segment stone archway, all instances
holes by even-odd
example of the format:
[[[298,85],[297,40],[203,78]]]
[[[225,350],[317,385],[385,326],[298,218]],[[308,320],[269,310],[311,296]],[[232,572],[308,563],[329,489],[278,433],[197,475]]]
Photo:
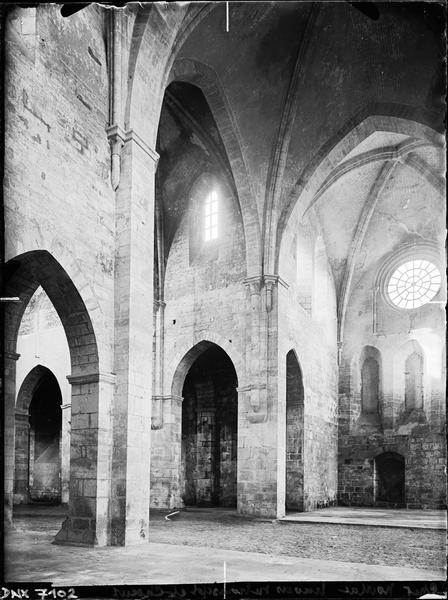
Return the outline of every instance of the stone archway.
[[[183,504],[184,485],[185,479],[182,466],[182,418],[184,398],[184,385],[190,370],[205,352],[214,348],[218,349],[227,357],[240,382],[244,372],[244,363],[241,357],[230,341],[210,331],[206,331],[202,339],[192,346],[185,343],[166,365],[165,380],[167,384],[164,395],[153,397],[152,437],[151,456],[151,508],[172,508]],[[236,452],[235,445],[231,451]]]
[[[237,431],[238,412],[237,387],[238,383],[235,369],[230,358],[219,346],[212,344],[197,357],[186,374],[183,386],[181,450],[181,476],[180,485],[183,502],[187,505],[237,507],[237,448],[238,444]]]
[[[97,484],[101,469],[109,472],[106,464],[99,465],[97,460],[100,414],[110,403],[113,388],[104,384],[112,383],[100,375],[97,343],[89,313],[81,296],[69,275],[48,251],[39,250],[25,253],[10,260],[5,266],[5,295],[20,298],[20,302],[7,304],[5,312],[5,430],[7,434],[5,442],[5,483],[6,521],[12,521],[12,509],[14,476],[15,384],[16,361],[19,357],[16,353],[17,338],[21,320],[27,305],[39,285],[43,288],[57,312],[64,328],[69,348],[72,373],[69,379],[72,386],[70,493],[69,514],[61,531],[56,538],[57,542],[103,545],[107,543],[109,533],[107,525],[97,530],[98,521],[107,524],[109,518],[106,503],[98,498]],[[103,436],[103,445],[108,445],[107,437]]]
[[[15,464],[14,487],[14,503],[26,503],[34,501],[61,502],[61,452],[60,448],[62,423],[60,406],[61,408],[62,397],[58,382],[52,372],[42,365],[38,365],[30,371],[21,385],[18,395],[15,412]]]
[[[235,184],[243,222],[248,277],[258,273],[260,267],[261,247],[261,233],[255,199],[254,186],[246,162],[246,158],[243,151],[242,139],[233,116],[231,108],[217,75],[212,68],[204,63],[189,59],[178,58],[173,63],[167,84],[177,81],[193,84],[202,91],[214,118],[225,149]]]

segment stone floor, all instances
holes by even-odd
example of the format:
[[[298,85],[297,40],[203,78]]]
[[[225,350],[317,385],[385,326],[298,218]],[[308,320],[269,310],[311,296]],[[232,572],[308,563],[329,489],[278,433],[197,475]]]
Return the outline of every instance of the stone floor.
[[[281,519],[283,521],[288,521],[308,523],[326,523],[354,525],[411,528],[434,529],[446,530],[447,526],[447,511],[437,510],[389,509],[350,507],[334,507],[308,512],[291,512]]]
[[[346,524],[342,515],[363,514],[357,510],[337,511],[341,520],[338,524],[315,522],[262,522],[238,517],[234,510],[188,509],[169,522],[161,511],[152,513],[151,543],[123,548],[84,548],[52,545],[52,540],[59,527],[66,509],[62,507],[21,507],[15,511],[14,528],[7,533],[5,544],[5,575],[7,581],[22,582],[50,581],[55,585],[73,586],[103,584],[112,585],[135,584],[203,583],[224,582],[254,581],[336,581],[445,580],[444,533],[436,530],[415,530],[410,518],[409,530]],[[383,519],[394,520],[383,509]],[[349,547],[348,540],[356,540],[356,547]],[[393,555],[383,554],[389,549]],[[431,554],[433,545],[437,551]]]

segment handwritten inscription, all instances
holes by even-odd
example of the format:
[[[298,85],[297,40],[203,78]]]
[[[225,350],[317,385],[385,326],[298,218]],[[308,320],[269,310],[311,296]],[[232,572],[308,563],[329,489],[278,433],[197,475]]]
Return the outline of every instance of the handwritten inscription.
[[[25,600],[23,599],[32,600],[36,599],[41,600],[78,600],[78,597],[72,587],[67,590],[54,588],[35,588],[31,590],[24,588],[11,588],[1,587],[0,600]]]
[[[384,596],[389,597],[392,595],[393,585],[378,586],[376,585],[363,584],[361,585],[352,585],[341,588],[338,591],[342,594],[349,596],[354,596],[358,597],[367,596],[373,597],[380,596]]]

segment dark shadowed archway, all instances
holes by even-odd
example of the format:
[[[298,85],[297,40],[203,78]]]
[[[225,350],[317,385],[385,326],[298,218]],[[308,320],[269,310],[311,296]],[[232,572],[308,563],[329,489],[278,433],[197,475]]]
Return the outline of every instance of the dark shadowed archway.
[[[236,371],[230,358],[224,350],[215,344],[208,342],[190,351],[189,369],[184,373],[182,413],[181,456],[181,478],[180,483],[182,499],[186,505],[225,506],[232,507],[237,505],[237,449],[238,445],[237,426],[238,416],[237,387],[238,383]]]
[[[405,460],[402,455],[394,452],[387,452],[379,455],[375,459],[375,497],[376,505],[392,508],[399,508],[405,506]]]
[[[286,488],[285,505],[286,510],[294,510],[303,511],[304,479],[304,458],[303,454],[304,426],[304,393],[301,369],[294,350],[290,350],[286,357],[286,481]]]
[[[15,413],[16,419],[14,495],[14,503],[39,502],[61,503],[61,441],[62,419],[61,411],[62,397],[60,387],[53,373],[45,367],[38,365],[30,371],[21,386],[18,396]]]
[[[14,503],[25,503],[33,501],[42,501],[56,503],[61,502],[61,452],[60,448],[62,419],[61,414],[62,397],[58,382],[52,372],[40,364],[31,370],[23,381],[18,394],[15,413],[15,456]]]

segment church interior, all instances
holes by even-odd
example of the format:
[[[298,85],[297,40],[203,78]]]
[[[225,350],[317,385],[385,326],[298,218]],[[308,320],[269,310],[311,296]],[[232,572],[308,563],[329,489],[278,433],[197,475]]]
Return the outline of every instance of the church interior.
[[[445,263],[444,12],[438,3],[399,2],[301,2],[237,2],[129,3],[120,8],[93,3],[64,17],[64,4],[2,8],[4,171],[3,359],[5,528],[13,530],[16,512],[28,507],[62,506],[54,547],[139,547],[152,542],[150,512],[229,511],[246,520],[275,520],[333,509],[438,512],[446,510]]]

